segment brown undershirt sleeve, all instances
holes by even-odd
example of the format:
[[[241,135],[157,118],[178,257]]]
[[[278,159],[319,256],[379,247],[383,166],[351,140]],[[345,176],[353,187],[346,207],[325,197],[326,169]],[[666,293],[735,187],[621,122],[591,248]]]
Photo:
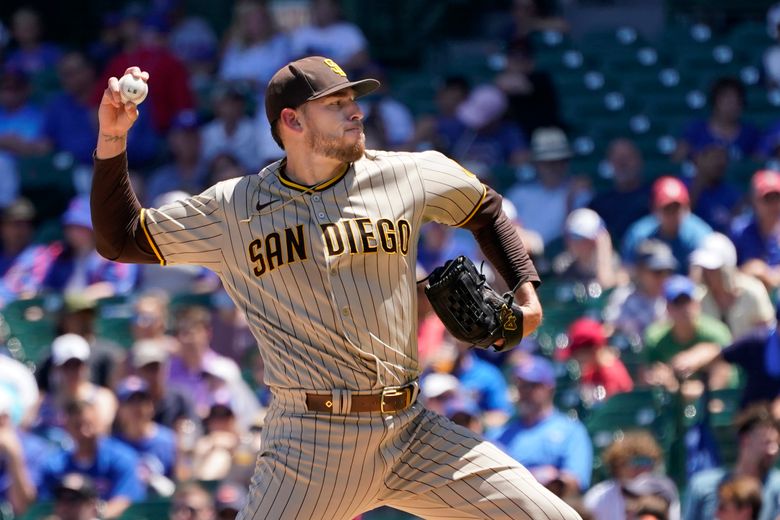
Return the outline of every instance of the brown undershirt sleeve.
[[[110,260],[128,263],[162,263],[155,254],[142,226],[141,217],[141,206],[131,186],[128,172],[127,153],[122,154],[108,159],[98,159],[93,155],[94,168],[90,203],[97,250],[101,255]]]
[[[528,281],[532,282],[535,287],[540,284],[540,278],[514,226],[502,209],[502,197],[491,188],[486,186],[486,196],[472,218],[463,226],[471,231],[475,237],[484,255],[495,267],[507,284],[511,288]]]

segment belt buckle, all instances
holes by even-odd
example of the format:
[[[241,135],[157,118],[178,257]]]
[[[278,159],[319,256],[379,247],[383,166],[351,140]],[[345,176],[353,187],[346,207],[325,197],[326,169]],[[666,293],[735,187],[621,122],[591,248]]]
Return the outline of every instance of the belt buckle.
[[[385,409],[385,399],[389,397],[396,397],[404,394],[406,397],[404,405],[400,410],[404,409],[408,407],[411,403],[411,394],[407,390],[408,385],[404,385],[402,386],[393,386],[383,387],[380,400],[380,409],[381,413],[393,413],[399,410],[390,411]]]

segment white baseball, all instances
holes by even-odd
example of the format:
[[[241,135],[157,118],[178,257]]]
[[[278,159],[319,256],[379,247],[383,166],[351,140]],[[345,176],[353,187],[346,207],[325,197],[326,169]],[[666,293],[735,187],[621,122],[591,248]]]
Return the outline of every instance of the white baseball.
[[[144,101],[148,92],[148,86],[146,82],[140,78],[136,78],[131,74],[126,74],[119,79],[119,89],[122,102],[125,103],[129,101],[137,105]]]

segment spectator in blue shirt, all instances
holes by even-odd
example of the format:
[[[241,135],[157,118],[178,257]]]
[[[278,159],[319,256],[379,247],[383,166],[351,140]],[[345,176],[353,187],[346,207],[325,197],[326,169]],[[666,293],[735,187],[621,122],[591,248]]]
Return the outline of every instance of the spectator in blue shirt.
[[[93,235],[88,196],[81,196],[73,199],[61,220],[64,230],[65,240],[47,244],[36,244],[29,247],[19,255],[16,261],[8,270],[0,282],[0,306],[24,295],[34,295],[47,291],[70,293],[79,292],[86,296],[97,298],[129,293],[135,286],[138,274],[138,266],[108,261],[100,256],[95,249],[95,240]]]
[[[64,151],[71,154],[77,164],[92,165],[92,155],[97,137],[96,106],[92,103],[91,98],[95,80],[95,69],[84,54],[78,51],[70,51],[61,58],[57,66],[57,73],[63,90],[53,96],[45,107],[43,121],[43,143],[50,151]],[[151,124],[149,111],[140,111],[138,122],[141,126],[131,132],[128,137],[128,149],[134,160],[134,164],[142,166],[154,158],[158,151],[159,140]]]
[[[738,264],[743,271],[760,279],[769,290],[780,286],[780,172],[769,170],[759,170],[752,176],[751,185],[753,214],[735,220],[732,230],[731,236],[738,253]]]
[[[489,433],[488,438],[494,441],[511,456],[525,466],[533,474],[562,486],[562,495],[578,494],[589,488],[592,470],[593,452],[591,441],[583,424],[558,411],[552,403],[556,384],[554,366],[546,359],[536,355],[520,360],[514,369],[514,380],[517,390],[517,399],[518,416],[496,431]]]
[[[687,184],[690,195],[693,212],[700,217],[715,230],[721,232],[727,232],[730,227],[733,217],[738,213],[742,199],[742,192],[724,178],[729,164],[728,150],[722,144],[711,144],[694,151],[693,159],[697,174]]]
[[[710,116],[706,119],[699,119],[692,122],[684,132],[673,155],[674,160],[681,161],[691,157],[691,152],[715,144],[723,146],[727,149],[732,160],[740,160],[744,158],[748,158],[757,153],[761,137],[758,128],[742,119],[746,96],[745,88],[739,79],[731,77],[721,77],[714,82],[710,90],[708,99],[711,110]]]
[[[763,483],[762,507],[757,520],[775,520],[780,514],[780,470],[774,467],[777,458],[780,435],[776,421],[772,416],[770,408],[765,404],[756,404],[741,412],[736,418],[738,453],[736,462],[731,469],[720,467],[704,470],[693,475],[689,483],[687,495],[683,508],[683,519],[688,520],[711,520],[716,517],[716,511],[718,500],[718,489],[721,484],[735,477],[753,477]]]
[[[14,12],[12,19],[12,30],[16,48],[9,53],[7,59],[7,64],[24,72],[29,75],[44,74],[49,70],[54,67],[61,53],[60,49],[56,45],[41,41],[42,31],[40,15],[31,8],[23,7]]]
[[[691,213],[689,193],[684,184],[677,178],[666,176],[658,179],[653,186],[652,204],[653,213],[644,217],[632,225],[626,233],[621,251],[621,255],[628,264],[635,264],[636,247],[643,241],[649,238],[656,238],[668,244],[679,264],[678,272],[687,273],[689,256],[700,244],[703,239],[712,232],[712,228],[699,217]]]
[[[98,435],[96,410],[89,401],[71,401],[66,408],[66,429],[73,441],[73,448],[66,450],[61,450],[48,460],[43,471],[42,485],[39,490],[39,500],[51,500],[57,486],[65,475],[72,473],[84,474],[93,480],[100,499],[105,501],[104,516],[108,518],[118,517],[131,503],[143,500],[146,496],[143,484],[139,477],[139,460],[134,451],[117,440]]]
[[[643,174],[644,168],[642,155],[635,143],[627,138],[619,138],[610,142],[607,150],[606,159],[613,174],[613,185],[595,194],[588,207],[598,213],[604,221],[607,228],[615,244],[621,243],[624,235],[631,224],[648,214],[650,210],[649,203],[651,193],[649,183],[643,180]]]
[[[153,488],[160,475],[173,479],[176,453],[176,443],[174,431],[151,420],[155,414],[154,404],[148,384],[138,376],[130,376],[120,382],[116,390],[119,406],[114,432],[115,437],[134,450],[141,461],[142,474],[141,478]]]

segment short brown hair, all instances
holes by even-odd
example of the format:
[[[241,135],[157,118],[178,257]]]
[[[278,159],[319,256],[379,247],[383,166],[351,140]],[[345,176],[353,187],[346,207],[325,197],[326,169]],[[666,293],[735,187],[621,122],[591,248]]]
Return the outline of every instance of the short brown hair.
[[[627,432],[621,437],[617,439],[605,449],[602,455],[602,459],[604,463],[609,469],[610,473],[614,476],[620,466],[624,465],[634,457],[646,457],[652,460],[654,466],[656,466],[662,461],[662,451],[652,435],[647,430],[635,430]]]
[[[772,414],[771,408],[767,402],[760,402],[749,406],[737,415],[734,422],[737,432],[738,438],[746,434],[761,426],[769,426],[777,429],[778,426]]]
[[[198,305],[191,305],[180,308],[176,313],[176,327],[178,328],[181,322],[188,321],[196,325],[201,325],[207,328],[211,328],[212,319],[210,311],[205,307]]]
[[[718,498],[719,504],[731,503],[735,505],[739,508],[751,507],[751,517],[753,520],[757,519],[762,505],[762,485],[757,479],[747,476],[739,476],[731,479],[721,484],[718,489]]]

